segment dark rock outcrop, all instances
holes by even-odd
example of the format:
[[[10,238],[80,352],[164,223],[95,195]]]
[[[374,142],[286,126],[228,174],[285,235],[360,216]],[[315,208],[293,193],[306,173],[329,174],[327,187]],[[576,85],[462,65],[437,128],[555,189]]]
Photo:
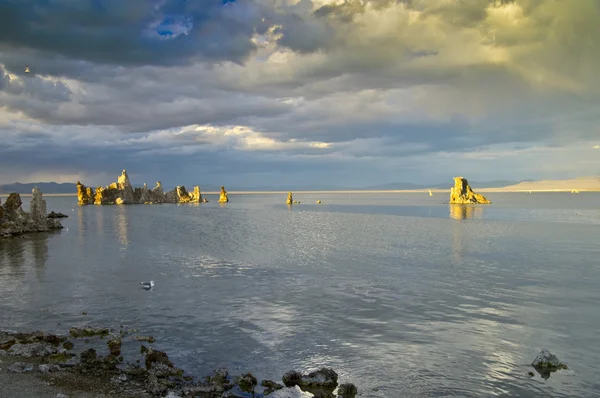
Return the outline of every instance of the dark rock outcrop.
[[[60,212],[56,212],[52,211],[46,216],[49,218],[55,219],[56,218],[66,218],[69,216]]]
[[[282,379],[283,383],[287,387],[299,386],[304,391],[312,393],[317,398],[333,398],[333,392],[338,385],[338,375],[334,370],[327,368],[322,368],[306,375],[302,375],[298,372],[293,370],[285,373]]]
[[[455,186],[451,188],[450,195],[450,204],[490,204],[491,202],[482,195],[477,193],[473,192],[466,179],[462,177],[454,177]]]
[[[126,392],[128,396],[189,396],[210,398],[262,396],[272,398],[355,398],[358,389],[352,384],[343,384],[338,387],[338,374],[331,369],[323,368],[305,375],[295,371],[287,372],[283,378],[286,387],[273,381],[264,380],[259,384],[264,388],[264,392],[254,392],[259,382],[251,373],[231,376],[225,367],[215,370],[214,375],[201,378],[195,378],[174,365],[166,353],[149,347],[142,351],[145,355],[144,360],[137,359],[135,363],[124,360],[121,345],[127,335],[138,331],[122,329],[118,332],[112,329],[84,327],[71,329],[69,334],[71,339],[84,339],[97,337],[97,343],[106,336],[108,349],[98,353],[94,348],[85,349],[77,356],[67,350],[74,347],[71,343],[69,348],[64,347],[68,341],[67,336],[50,334],[39,331],[27,333],[0,330],[0,356],[5,355],[18,360],[22,357],[27,357],[27,362],[15,362],[15,368],[6,370],[14,372],[34,371],[37,367],[39,372],[51,374],[55,377],[66,374],[70,375],[65,380],[85,380],[83,384],[88,385],[93,381],[102,392],[113,394]],[[337,386],[337,395],[333,394]]]
[[[10,194],[1,208],[0,217],[0,237],[10,237],[26,233],[37,232],[44,232],[63,228],[59,220],[52,218],[48,218],[46,207],[46,201],[42,198],[42,193],[37,187],[32,190],[32,198],[30,204],[30,212],[26,212],[21,208],[22,202],[20,195],[17,193]]]
[[[202,198],[199,187],[195,186],[192,192],[188,192],[184,186],[179,186],[172,190],[165,193],[161,183],[158,181],[153,189],[149,189],[145,183],[143,187],[133,188],[125,169],[116,181],[106,187],[99,186],[94,190],[78,182],[77,187],[78,203],[80,206],[92,204],[102,205],[123,204],[150,204],[173,203],[198,203],[202,202]]]

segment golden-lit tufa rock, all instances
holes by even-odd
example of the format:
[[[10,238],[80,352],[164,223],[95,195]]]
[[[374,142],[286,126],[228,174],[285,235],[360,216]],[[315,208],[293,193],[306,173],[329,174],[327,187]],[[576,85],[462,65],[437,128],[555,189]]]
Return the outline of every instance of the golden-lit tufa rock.
[[[219,203],[225,203],[229,202],[228,195],[224,187],[225,186],[221,186],[221,190],[220,194]]]
[[[149,190],[146,184],[141,187],[133,188],[125,169],[124,169],[116,182],[112,183],[106,187],[99,186],[93,191],[79,182],[77,183],[78,205],[84,205],[93,204],[102,205],[121,204],[125,205],[130,204],[183,203],[200,203],[202,199],[199,186],[195,186],[193,192],[188,192],[184,186],[179,186],[168,192],[164,192],[161,182],[159,180],[153,189]]]
[[[466,179],[462,177],[454,177],[455,186],[451,188],[450,195],[450,204],[490,204],[491,202],[482,195],[477,193],[473,192]]]
[[[293,198],[292,192],[288,192],[286,203],[286,204],[290,205],[294,203]]]
[[[77,189],[78,205],[84,205],[93,204],[94,202],[94,195],[93,191],[91,187],[87,187],[82,184],[78,180],[77,185]]]
[[[190,194],[192,203],[198,203],[202,202],[202,197],[201,193],[200,188],[199,186],[194,186],[193,192]]]

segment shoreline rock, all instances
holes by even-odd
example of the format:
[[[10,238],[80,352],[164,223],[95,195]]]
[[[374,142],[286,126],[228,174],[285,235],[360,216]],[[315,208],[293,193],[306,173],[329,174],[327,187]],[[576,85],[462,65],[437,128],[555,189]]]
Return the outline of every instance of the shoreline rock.
[[[469,185],[467,180],[463,177],[454,177],[454,187],[451,188],[450,193],[450,204],[491,204],[491,201],[490,201],[482,195],[474,192]]]
[[[77,188],[78,205],[81,206],[94,204],[99,205],[118,205],[141,204],[182,203],[199,203],[203,202],[199,186],[194,186],[193,191],[188,192],[185,186],[178,186],[174,189],[165,193],[160,181],[157,182],[155,188],[149,189],[145,183],[142,188],[133,188],[125,168],[116,181],[105,187],[99,186],[94,190],[90,187],[87,187],[78,181]]]
[[[39,232],[47,232],[53,230],[62,229],[63,227],[59,220],[54,217],[48,217],[46,206],[46,202],[43,198],[42,193],[36,186],[32,191],[32,196],[30,204],[30,211],[26,212],[21,208],[22,202],[20,195],[17,193],[11,193],[7,198],[4,205],[0,204],[0,238],[8,238],[28,233]],[[52,212],[54,215],[59,214]]]
[[[137,338],[129,337],[134,331],[87,327],[71,328],[68,336],[49,334],[43,332],[23,333],[0,330],[0,357],[9,359],[12,363],[7,371],[41,377],[51,373],[52,378],[72,380],[66,395],[81,393],[88,386],[93,386],[92,392],[97,393],[103,390],[113,396],[168,396],[175,397],[190,396],[244,398],[250,394],[254,397],[293,398],[356,398],[357,386],[349,383],[338,385],[338,374],[331,369],[323,368],[305,375],[295,371],[289,371],[282,378],[282,384],[269,380],[258,381],[252,374],[230,375],[227,369],[216,369],[211,376],[198,378],[185,374],[184,370],[176,367],[166,353],[150,347],[140,351],[144,358],[126,363],[120,347],[126,340],[129,344],[137,342]],[[84,346],[86,337],[104,341],[106,356],[92,348],[84,349],[78,356],[71,352],[74,346]]]

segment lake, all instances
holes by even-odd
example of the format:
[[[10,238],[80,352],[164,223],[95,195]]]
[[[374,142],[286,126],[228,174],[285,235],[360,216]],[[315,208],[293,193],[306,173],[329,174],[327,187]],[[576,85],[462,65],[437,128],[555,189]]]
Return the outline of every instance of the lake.
[[[214,368],[227,367],[234,374],[250,371],[257,377],[279,380],[286,370],[308,371],[325,365],[339,372],[341,382],[354,382],[364,397],[514,396],[587,397],[600,395],[600,193],[488,193],[492,206],[448,206],[446,194],[391,193],[387,194],[295,194],[301,205],[285,206],[286,195],[230,195],[231,203],[218,205],[216,195],[209,195],[210,204],[76,207],[76,197],[47,197],[48,209],[68,214],[61,232],[0,241],[0,328],[57,331],[84,325],[135,327],[157,338],[156,347],[165,350],[177,365],[198,376],[209,375]],[[569,365],[569,370],[553,373],[549,379],[528,376],[531,362],[544,346]],[[139,281],[153,279],[157,284],[150,292],[140,288]]]

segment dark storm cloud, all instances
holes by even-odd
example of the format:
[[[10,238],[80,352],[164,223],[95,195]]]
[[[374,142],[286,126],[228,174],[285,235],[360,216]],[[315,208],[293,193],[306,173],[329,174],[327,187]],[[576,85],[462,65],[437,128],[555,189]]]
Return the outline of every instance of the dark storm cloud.
[[[100,2],[93,0],[60,0],[49,2],[41,0],[5,0],[0,5],[0,43],[5,52],[21,49],[42,51],[48,54],[58,54],[68,58],[106,64],[123,65],[172,65],[188,63],[194,58],[216,61],[228,60],[240,63],[256,48],[251,39],[259,13],[246,13],[248,19],[239,18],[235,8],[244,7],[234,3],[223,4],[221,0],[188,1],[184,0],[108,0]]]
[[[296,181],[320,178],[370,184],[372,179],[395,181],[446,175],[450,170],[497,173],[549,168],[543,163],[565,148],[592,148],[600,143],[600,82],[595,73],[600,67],[600,6],[588,0],[561,2],[536,0],[496,1],[383,0],[334,2],[302,0],[175,1],[9,0],[0,1],[0,169],[23,176],[44,170],[68,176],[80,171],[94,184],[111,182],[123,167],[140,182],[159,179],[176,183],[238,183],[288,177]],[[566,157],[577,164],[578,157],[565,149]],[[522,159],[536,155],[537,166]],[[24,65],[30,65],[31,73],[24,73]]]

